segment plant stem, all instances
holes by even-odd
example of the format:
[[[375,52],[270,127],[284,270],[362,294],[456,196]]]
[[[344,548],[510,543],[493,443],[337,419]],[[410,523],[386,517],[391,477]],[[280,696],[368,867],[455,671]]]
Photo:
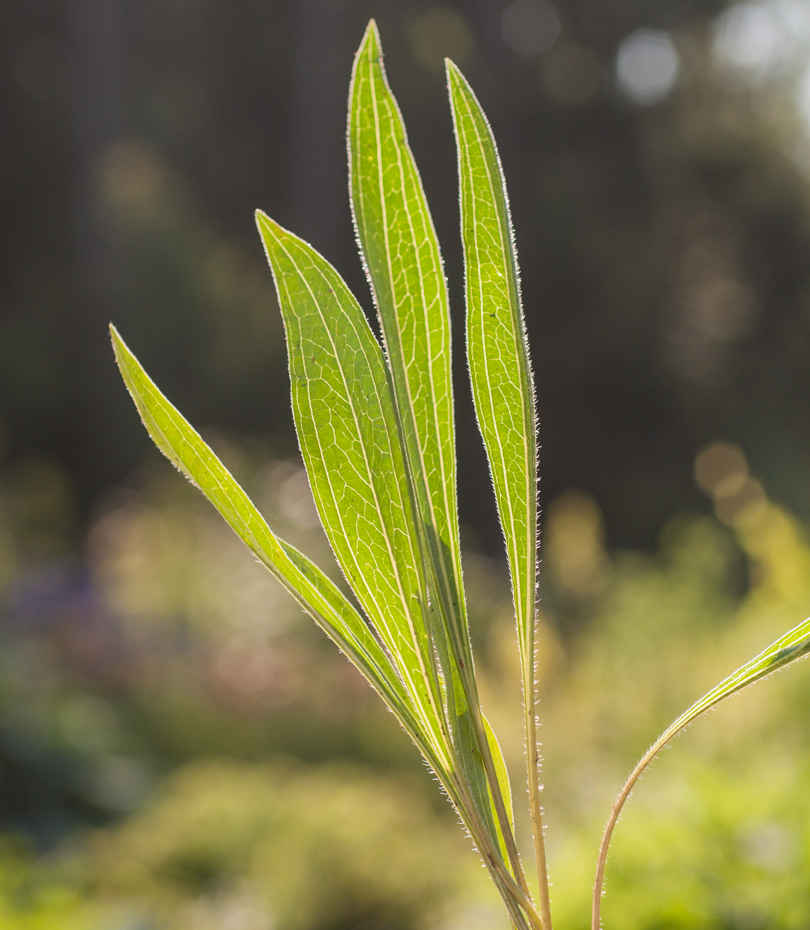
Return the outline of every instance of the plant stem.
[[[531,688],[527,688],[524,700],[526,735],[526,745],[529,799],[538,881],[540,912],[544,930],[552,930],[548,876],[543,830],[542,813],[540,798],[542,787],[539,781],[541,763],[537,735],[537,721],[535,713],[534,680],[534,658],[532,649],[532,661]]]
[[[512,916],[516,906],[527,919],[533,930],[545,930],[542,920],[530,897],[522,871],[518,873],[524,879],[520,886],[508,869],[502,859],[500,850],[494,847],[466,783],[463,778],[453,777],[450,782],[454,792],[454,802],[491,874]],[[450,786],[446,786],[450,794]]]
[[[648,765],[674,734],[671,727],[654,743],[641,759],[626,781],[614,804],[604,832],[598,856],[596,876],[594,886],[592,909],[592,930],[600,930],[600,917],[601,901],[603,893],[604,875],[608,850],[614,829],[623,807],[638,779]]]
[[[485,773],[490,786],[499,825],[505,840],[508,855],[516,880],[528,900],[531,896],[517,848],[512,826],[510,822],[500,785],[495,769],[494,763],[484,725],[480,705],[475,693],[470,704],[474,725],[481,748]],[[551,929],[544,924],[544,930]]]

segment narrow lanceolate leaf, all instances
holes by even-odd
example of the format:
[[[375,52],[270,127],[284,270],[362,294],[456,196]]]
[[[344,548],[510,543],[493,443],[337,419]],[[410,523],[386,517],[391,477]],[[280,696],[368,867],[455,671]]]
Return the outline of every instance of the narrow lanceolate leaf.
[[[373,20],[369,25],[355,59],[350,92],[348,135],[351,203],[360,246],[369,277],[385,343],[416,494],[419,501],[433,581],[449,630],[452,648],[459,653],[469,688],[473,682],[462,582],[456,496],[456,468],[451,371],[450,321],[446,286],[438,242],[399,109],[387,83],[378,32]]]
[[[776,671],[781,669],[795,661],[805,658],[810,654],[810,618],[795,627],[772,644],[760,654],[740,668],[705,695],[675,721],[659,740],[665,743],[703,713],[723,700]]]
[[[301,553],[275,535],[249,498],[205,442],[172,404],[165,398],[120,337],[115,328],[111,327],[112,340],[119,368],[148,432],[158,447],[181,472],[200,488],[247,546],[326,632],[380,694],[431,763],[441,768],[441,762],[411,705],[411,700],[390,661],[366,622],[343,594],[325,574]]]
[[[350,94],[348,136],[352,208],[361,249],[368,272],[386,346],[414,496],[418,504],[420,540],[435,612],[443,629],[434,631],[434,641],[444,677],[447,717],[459,762],[493,840],[507,848],[515,873],[519,864],[478,702],[463,589],[458,529],[449,309],[438,242],[399,108],[386,80],[378,31],[371,21],[355,59]],[[490,800],[492,790],[496,799],[494,813]]]
[[[614,829],[623,807],[640,776],[660,751],[676,736],[701,715],[727,698],[794,662],[810,656],[810,618],[791,630],[708,692],[679,717],[673,723],[653,744],[634,769],[616,800],[604,833],[598,861],[592,908],[592,929],[600,930],[600,910],[607,853]]]
[[[517,262],[502,171],[490,127],[466,80],[452,63],[448,62],[448,76],[458,155],[462,234],[465,258],[468,360],[477,415],[487,453],[510,565],[521,648],[530,660],[533,640],[535,603],[537,498],[536,427],[533,386],[520,298]]]
[[[357,301],[335,270],[310,246],[259,212],[256,217],[274,276],[287,336],[293,411],[299,442],[316,504],[328,538],[354,592],[391,655],[422,720],[439,745],[443,744],[440,687],[434,666],[435,658],[427,633],[428,596],[420,569],[419,547],[404,460],[387,370],[381,350]]]
[[[546,930],[551,928],[539,795],[539,757],[535,722],[534,667],[537,495],[536,424],[533,384],[520,296],[519,276],[504,178],[491,129],[473,92],[455,65],[447,61],[447,75],[457,145],[462,237],[464,247],[468,361],[475,407],[488,458],[510,568],[523,679],[529,791],[539,882],[541,916]]]

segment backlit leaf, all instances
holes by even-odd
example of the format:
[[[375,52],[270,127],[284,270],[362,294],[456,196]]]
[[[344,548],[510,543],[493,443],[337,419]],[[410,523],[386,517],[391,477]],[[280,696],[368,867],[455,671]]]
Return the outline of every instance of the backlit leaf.
[[[382,352],[357,301],[333,267],[309,245],[259,212],[257,221],[274,275],[287,338],[293,411],[299,441],[315,502],[328,538],[356,596],[391,655],[426,727],[432,727],[438,744],[442,743],[439,683],[427,630],[428,597],[402,448],[387,371]]]
[[[385,343],[416,494],[419,501],[430,564],[454,651],[459,655],[468,691],[474,686],[462,581],[457,509],[455,441],[451,368],[451,338],[447,290],[437,238],[399,109],[388,84],[376,25],[371,21],[355,58],[350,94],[348,136],[351,202],[361,251],[368,272]]]
[[[242,540],[336,643],[380,694],[418,745],[422,746],[430,759],[437,756],[427,743],[407,692],[369,626],[343,594],[323,572],[301,553],[275,535],[243,490],[200,436],[162,394],[115,330],[111,327],[114,350],[121,373],[150,436],[171,462],[205,494]]]

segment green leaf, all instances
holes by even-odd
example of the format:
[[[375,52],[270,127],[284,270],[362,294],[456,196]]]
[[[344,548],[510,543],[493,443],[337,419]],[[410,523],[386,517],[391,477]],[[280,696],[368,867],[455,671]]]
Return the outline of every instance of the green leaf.
[[[449,309],[439,247],[417,169],[409,147],[404,123],[385,75],[378,33],[372,20],[356,55],[351,83],[348,134],[353,214],[383,333],[414,494],[418,504],[419,529],[439,625],[432,634],[445,680],[447,717],[461,767],[493,840],[503,843],[509,820],[498,815],[499,789],[478,702],[463,589],[458,529]],[[517,851],[511,838],[508,846],[518,870]],[[493,820],[491,780],[497,801]]]
[[[451,338],[448,299],[439,246],[399,108],[387,82],[376,24],[371,20],[355,59],[350,92],[348,135],[351,203],[360,246],[369,277],[385,343],[415,491],[419,502],[431,572],[456,654],[469,691],[474,684],[462,579],[457,510],[456,467],[451,368]]]
[[[705,695],[676,720],[657,742],[664,744],[706,711],[728,697],[769,675],[800,659],[806,658],[810,653],[810,618],[795,627],[746,664],[741,667]]]
[[[504,177],[491,128],[470,86],[455,65],[448,60],[446,67],[457,147],[462,237],[464,252],[468,363],[477,418],[486,449],[510,568],[522,672],[529,795],[543,925],[550,930],[551,918],[540,801],[539,760],[535,712],[534,666],[537,523],[537,465],[534,391],[519,286],[519,274]]]
[[[496,736],[487,718],[484,715],[483,719],[487,737],[494,762],[501,793],[507,804],[507,811],[512,829],[514,829],[514,813],[510,781],[504,757]]]
[[[149,431],[159,446],[206,493],[240,535],[354,661],[385,698],[441,779],[489,868],[517,928],[540,927],[515,845],[511,799],[503,755],[479,707],[463,590],[458,527],[449,309],[440,251],[399,111],[385,79],[376,27],[371,22],[357,56],[352,79],[349,137],[352,206],[359,240],[381,324],[385,356],[360,307],[335,270],[307,244],[259,212],[257,221],[276,283],[287,338],[294,418],[313,496],[330,543],[366,617],[362,616],[315,566],[273,534],[236,483],[185,420],[163,398],[114,332],[119,363]]]
[[[482,719],[491,756],[493,760],[500,795],[505,805],[508,822],[513,834],[514,832],[514,813],[510,782],[508,772],[503,754],[495,733],[486,717],[482,713]],[[488,795],[493,820],[497,827],[497,834],[500,850],[505,861],[509,863],[509,850],[506,838],[499,824],[498,803],[490,785]]]
[[[276,536],[243,490],[199,435],[159,390],[121,338],[115,328],[111,327],[114,350],[122,376],[150,435],[158,447],[176,467],[204,493],[243,541],[325,631],[379,693],[432,764],[441,772],[441,762],[416,716],[406,690],[369,626],[333,582],[304,555]]]
[[[381,350],[357,301],[333,267],[310,246],[258,211],[257,222],[273,272],[287,337],[293,412],[300,445],[314,498],[327,536],[357,598],[387,648],[424,725],[440,745],[445,741],[439,684],[434,652],[427,633],[428,596],[421,566],[419,542],[388,373]]]
[[[477,417],[486,448],[510,567],[521,650],[526,663],[532,663],[535,615],[537,493],[536,426],[533,385],[520,294],[517,260],[503,175],[491,129],[469,85],[452,62],[447,61],[447,73],[457,142],[462,234],[465,260],[468,362]]]

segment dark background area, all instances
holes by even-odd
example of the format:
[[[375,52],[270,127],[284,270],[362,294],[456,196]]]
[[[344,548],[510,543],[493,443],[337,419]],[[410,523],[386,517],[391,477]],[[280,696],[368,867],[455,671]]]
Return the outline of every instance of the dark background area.
[[[105,327],[112,319],[165,391],[196,424],[240,434],[272,435],[279,448],[293,447],[281,332],[251,213],[259,206],[325,252],[369,306],[368,293],[355,252],[346,192],[343,114],[352,55],[370,15],[378,18],[392,83],[402,107],[442,242],[456,318],[463,321],[453,141],[440,64],[443,53],[458,58],[494,124],[511,194],[538,392],[543,500],[572,485],[593,492],[604,510],[612,545],[650,546],[664,518],[682,508],[705,506],[692,481],[695,452],[717,436],[740,443],[773,495],[807,515],[810,283],[807,180],[787,151],[800,133],[784,92],[791,63],[747,81],[720,67],[711,48],[722,3],[591,0],[525,4],[530,17],[511,39],[502,3],[272,2],[78,0],[5,4],[2,13],[2,120],[4,139],[0,202],[6,235],[0,285],[0,403],[6,463],[34,453],[58,464],[75,490],[81,527],[99,494],[126,478],[150,450],[114,370]],[[479,506],[489,484],[470,409],[459,328],[456,335],[463,520],[476,529],[478,547],[498,552],[494,510]],[[639,101],[623,91],[615,69],[620,45],[641,28],[668,37],[678,56],[679,72],[671,91]]]

